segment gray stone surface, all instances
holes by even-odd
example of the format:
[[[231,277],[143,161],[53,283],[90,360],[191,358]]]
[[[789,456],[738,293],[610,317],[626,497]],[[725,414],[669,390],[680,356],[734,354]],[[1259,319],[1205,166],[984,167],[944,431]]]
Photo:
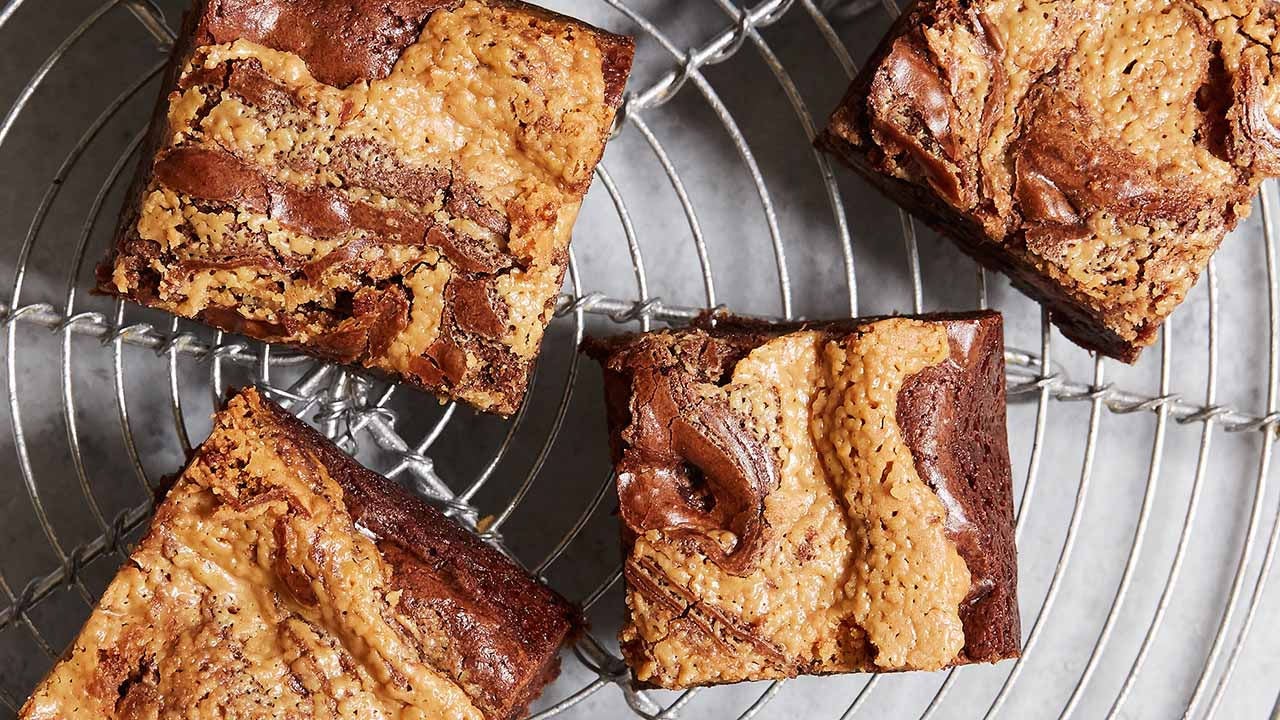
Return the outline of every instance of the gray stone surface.
[[[1058,592],[1003,710],[1005,718],[1057,717],[1085,666],[1121,579],[1146,489],[1151,482],[1150,522],[1127,597],[1075,717],[1104,717],[1138,650],[1170,568],[1202,451],[1200,503],[1167,614],[1121,717],[1162,718],[1178,715],[1191,697],[1226,604],[1257,493],[1261,435],[1201,432],[1201,424],[1166,423],[1157,474],[1151,469],[1156,415],[1100,413],[1092,455],[1087,455],[1090,403],[1051,400],[1020,546],[1021,597],[1027,633],[1044,603],[1079,499],[1074,548],[1057,579]],[[146,488],[181,465],[184,448],[170,398],[180,398],[185,431],[195,443],[206,433],[214,389],[213,362],[186,357],[170,360],[145,349],[56,332],[23,321],[4,329],[0,446],[0,608],[9,607],[31,579],[59,569],[62,554],[98,537],[115,516],[147,499]],[[95,217],[95,197],[148,115],[157,87],[149,83],[111,115],[70,169],[23,259],[24,238],[60,164],[98,115],[163,57],[129,10],[86,0],[26,0],[0,30],[0,108],[10,108],[45,58],[92,13],[103,12],[52,68],[0,143],[0,301],[11,304],[21,269],[17,306],[46,301],[61,313],[116,312],[116,305],[86,293],[120,203],[123,180],[107,187]],[[796,316],[848,315],[851,303],[832,206],[800,118],[757,46],[749,42],[732,59],[707,69],[668,104],[642,115],[683,181],[709,252],[717,302],[747,312],[781,315],[779,274],[764,204],[732,133],[739,133],[764,183],[785,257]],[[609,477],[598,370],[574,355],[575,322],[563,317],[550,331],[529,407],[519,427],[458,409],[429,451],[440,476],[457,491],[481,476],[505,442],[506,451],[474,501],[484,514],[499,514],[532,472],[532,485],[501,532],[518,557],[534,565],[549,554]],[[610,147],[603,165],[620,195],[615,203],[603,181],[592,187],[574,239],[580,291],[639,297],[623,216],[634,229],[649,295],[680,306],[707,303],[690,225],[659,161],[636,127],[628,127]],[[1215,403],[1254,415],[1266,414],[1268,309],[1264,244],[1257,210],[1218,254]],[[109,552],[77,569],[80,583],[59,585],[28,614],[0,627],[0,696],[18,704],[50,664],[36,637],[56,654],[69,641],[122,557]],[[857,309],[864,314],[912,310],[909,263],[896,210],[848,173],[835,169],[856,258]],[[646,88],[684,52],[733,22],[713,0],[627,0],[660,31],[675,53],[608,2],[577,0],[549,4],[641,37],[633,88]],[[801,2],[762,34],[817,124],[841,95],[847,78]],[[1270,713],[1280,687],[1280,591],[1263,598],[1219,717],[1256,718]],[[568,598],[581,599],[616,568],[618,557],[613,495],[606,498],[547,576]],[[1204,280],[1172,320],[1170,390],[1203,404],[1208,380],[1210,287]],[[925,310],[974,307],[978,274],[950,245],[919,229]],[[868,679],[857,676],[786,682],[758,717],[838,718]],[[914,717],[928,705],[944,675],[909,674],[880,678],[860,717]],[[981,715],[1012,667],[962,669],[936,717]],[[1006,313],[1009,346],[1039,350],[1040,310],[997,277],[990,277],[989,302]],[[1026,493],[1037,415],[1035,395],[1020,396],[1009,409],[1016,492]],[[1275,474],[1271,473],[1240,598],[1218,668],[1231,650],[1276,514]],[[746,685],[701,692],[688,704],[684,717],[737,717],[767,686]],[[390,399],[403,437],[417,443],[444,412],[431,398],[403,389]],[[1161,350],[1155,347],[1134,368],[1104,362],[1105,383],[1158,396]],[[836,27],[855,59],[865,57],[889,20],[877,7]],[[618,686],[607,686],[566,713],[571,717],[626,717],[628,709]],[[615,586],[590,612],[594,635],[611,648],[621,613],[621,589]],[[1052,358],[1071,379],[1090,383],[1094,363],[1055,333]],[[567,653],[564,673],[542,704],[569,697],[596,677]],[[362,433],[360,458],[385,471],[394,459]],[[129,306],[123,318],[169,330],[171,319]],[[227,366],[219,387],[250,381],[248,369]],[[617,332],[619,324],[588,315],[586,332]],[[271,381],[282,385],[309,366],[275,367]],[[180,329],[211,340],[211,331],[183,322]],[[175,26],[181,2],[162,3]],[[1077,494],[1087,473],[1088,496]]]

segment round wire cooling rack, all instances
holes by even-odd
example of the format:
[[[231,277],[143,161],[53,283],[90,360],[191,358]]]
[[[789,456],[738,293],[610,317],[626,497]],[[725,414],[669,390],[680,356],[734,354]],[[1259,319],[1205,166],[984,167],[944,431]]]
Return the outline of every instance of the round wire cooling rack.
[[[1280,600],[1267,589],[1280,536],[1271,458],[1280,411],[1280,301],[1277,297],[1275,190],[1265,187],[1253,217],[1228,240],[1204,279],[1137,366],[1094,358],[1060,339],[1036,306],[969,263],[813,150],[809,143],[854,71],[898,11],[887,1],[582,0],[553,6],[641,38],[636,75],[579,223],[567,281],[528,398],[511,421],[500,421],[298,355],[89,294],[93,264],[105,250],[180,9],[145,0],[59,0],[56,4],[11,0],[0,9],[0,92],[9,106],[0,122],[0,228],[4,234],[0,316],[7,406],[0,515],[0,710],[10,715],[70,640],[150,516],[153,488],[202,437],[216,399],[227,386],[252,382],[383,473],[414,488],[581,605],[593,623],[533,711],[536,717],[1038,717],[1278,717]],[[621,616],[621,582],[598,376],[574,351],[584,334],[683,322],[717,305],[770,318],[997,306],[1005,315],[1025,653],[1019,661],[931,674],[813,678],[675,693],[633,690],[613,638]]]

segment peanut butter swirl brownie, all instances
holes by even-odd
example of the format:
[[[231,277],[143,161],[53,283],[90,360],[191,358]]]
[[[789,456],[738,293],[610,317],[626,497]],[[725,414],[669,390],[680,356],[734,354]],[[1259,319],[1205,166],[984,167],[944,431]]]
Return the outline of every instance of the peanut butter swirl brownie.
[[[260,339],[289,344],[333,361],[359,364],[488,411],[510,415],[518,405],[566,268],[571,229],[607,138],[631,66],[633,41],[523,3],[501,0],[199,0],[188,17],[113,254],[98,269],[99,290]]]
[[[501,555],[406,491],[358,465],[319,434],[250,389],[235,396],[215,419],[214,430],[160,504],[148,532],[107,589],[78,638],[21,710],[21,720],[68,720],[72,718],[394,718],[504,720],[518,716],[558,673],[558,647],[577,621],[576,611]]]
[[[1020,288],[1047,306],[1063,333],[1085,347],[1132,363],[1155,338],[1160,324],[1185,297],[1225,235],[1245,215],[1262,179],[1280,174],[1280,35],[1277,31],[1280,3],[1264,0],[918,0],[907,9],[860,73],[820,141],[892,198],[956,240],[963,249],[987,267],[1007,273]]]
[[[924,670],[1017,657],[1020,647],[1010,468],[1006,441],[1002,327],[997,313],[980,313],[777,327],[722,320],[716,325],[591,341],[586,350],[603,362],[624,540],[627,619],[620,636],[623,653],[638,683],[668,688],[855,671]]]

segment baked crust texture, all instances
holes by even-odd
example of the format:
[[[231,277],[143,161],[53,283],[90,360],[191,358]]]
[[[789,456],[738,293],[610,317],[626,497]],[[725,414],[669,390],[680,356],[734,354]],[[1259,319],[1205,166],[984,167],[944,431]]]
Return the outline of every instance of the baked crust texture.
[[[603,364],[623,531],[627,618],[620,635],[623,654],[639,684],[670,688],[843,672],[929,669],[1017,657],[1020,643],[1010,473],[1004,422],[1003,347],[999,314],[981,313],[778,326],[721,318],[691,328],[589,341],[586,350]]]
[[[200,0],[188,17],[112,253],[98,268],[98,290],[259,339],[291,345],[329,360],[359,365],[488,411],[509,416],[518,406],[565,273],[571,230],[610,131],[632,61],[633,41],[530,5],[496,0]]]
[[[150,528],[106,590],[77,639],[23,707],[21,720],[66,720],[70,718],[344,718],[402,717],[508,720],[517,717],[559,672],[558,649],[579,622],[576,610],[507,559],[415,496],[356,463],[314,430],[249,389],[235,395],[215,418],[214,429],[158,506]]]
[[[1048,307],[1062,332],[1085,348],[1132,363],[1155,339],[1160,325],[1192,288],[1225,235],[1245,216],[1262,179],[1280,174],[1280,68],[1279,3],[1250,0],[1069,0],[1058,2],[1007,0],[918,0],[906,10],[860,73],[818,143],[834,152],[886,194],[952,238],[981,264],[1009,275],[1017,286]]]

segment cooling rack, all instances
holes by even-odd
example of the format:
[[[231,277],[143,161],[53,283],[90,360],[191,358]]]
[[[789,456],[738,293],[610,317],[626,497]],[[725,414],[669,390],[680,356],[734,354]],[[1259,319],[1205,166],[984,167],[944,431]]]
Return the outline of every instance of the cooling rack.
[[[570,268],[528,399],[511,421],[500,421],[292,353],[87,294],[133,164],[181,3],[146,0],[9,0],[0,15],[0,223],[0,324],[7,407],[0,424],[0,715],[11,715],[72,637],[150,516],[152,489],[203,436],[216,398],[226,387],[253,382],[370,465],[421,493],[585,608],[593,628],[565,657],[563,675],[534,707],[535,717],[1278,717],[1280,601],[1269,588],[1280,532],[1271,460],[1276,431],[1280,324],[1275,251],[1275,188],[1264,187],[1251,218],[1228,241],[1191,297],[1135,368],[1095,358],[1060,339],[1040,309],[973,265],[808,146],[862,58],[898,13],[893,1],[584,0],[546,4],[640,38],[636,75],[579,223]],[[621,581],[598,373],[574,352],[584,334],[684,323],[705,308],[720,308],[778,318],[991,306],[1005,312],[1025,653],[1020,661],[937,673],[793,680],[677,693],[632,691],[614,639],[621,612]]]

